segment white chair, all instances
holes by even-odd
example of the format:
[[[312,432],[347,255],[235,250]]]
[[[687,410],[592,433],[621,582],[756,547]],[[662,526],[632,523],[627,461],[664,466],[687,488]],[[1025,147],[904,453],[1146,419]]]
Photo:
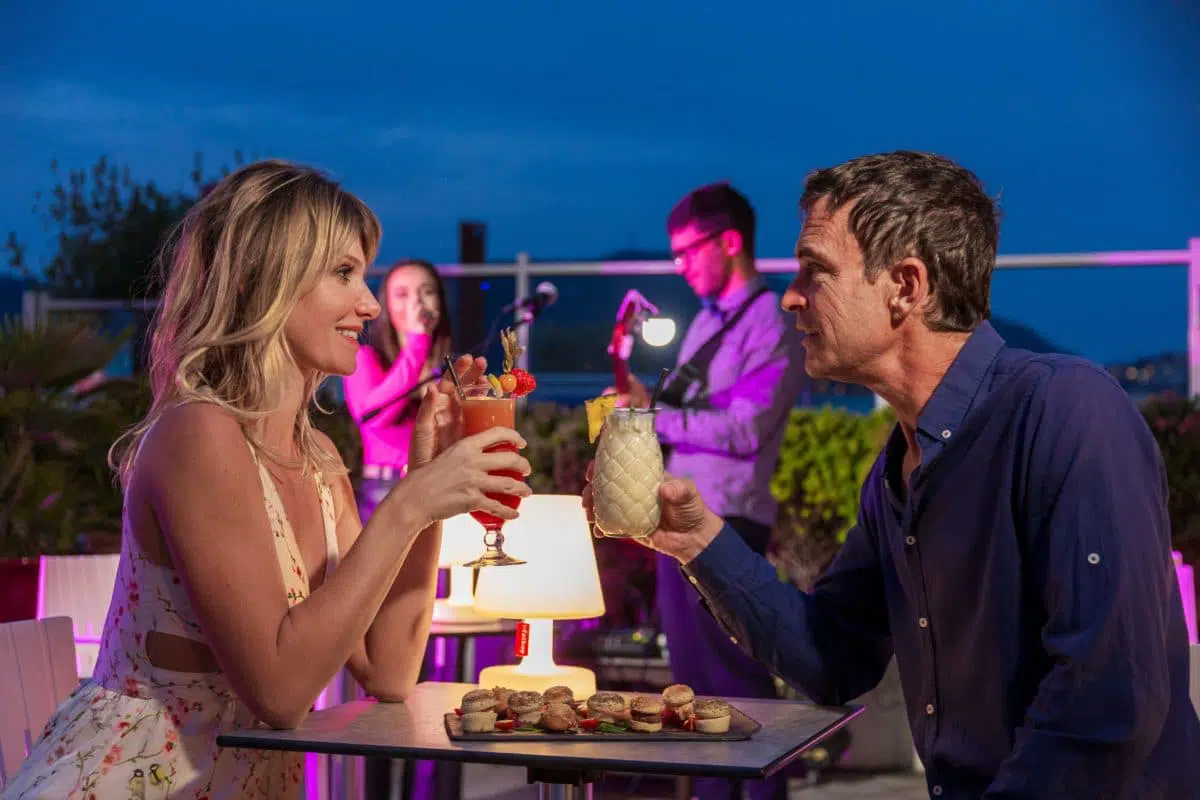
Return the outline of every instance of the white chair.
[[[72,622],[66,616],[0,624],[0,789],[26,758],[30,748],[55,710],[78,685]]]
[[[42,556],[40,564],[38,611],[38,618],[64,616],[72,619],[76,649],[76,666],[79,677],[91,677],[98,655],[100,638],[111,600],[119,562],[119,554],[104,555]]]

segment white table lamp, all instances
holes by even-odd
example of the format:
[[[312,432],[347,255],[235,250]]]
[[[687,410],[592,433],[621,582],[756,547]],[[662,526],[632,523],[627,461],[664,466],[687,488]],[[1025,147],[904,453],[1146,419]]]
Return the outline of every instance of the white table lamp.
[[[494,617],[481,613],[474,608],[474,581],[473,570],[462,565],[475,559],[482,547],[483,527],[466,513],[444,521],[438,561],[439,567],[450,569],[448,597],[435,600],[432,619],[435,624],[450,625],[476,624],[495,621]]]
[[[495,617],[519,619],[528,624],[528,651],[519,664],[491,666],[481,671],[479,684],[484,687],[502,686],[515,690],[543,691],[553,685],[568,685],[580,700],[596,693],[595,674],[588,668],[557,665],[552,658],[553,624],[554,619],[587,619],[603,616],[605,608],[590,530],[578,495],[544,495],[526,497],[520,507],[520,517],[505,526],[505,549],[526,564],[481,569],[475,595],[475,610]]]

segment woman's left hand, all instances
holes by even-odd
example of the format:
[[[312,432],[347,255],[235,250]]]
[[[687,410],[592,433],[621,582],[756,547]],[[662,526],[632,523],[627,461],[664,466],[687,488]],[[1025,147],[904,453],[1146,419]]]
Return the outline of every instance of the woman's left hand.
[[[453,380],[449,374],[443,374],[437,383],[427,386],[415,419],[409,454],[408,467],[409,471],[420,468],[461,438],[463,429],[461,404]],[[486,359],[479,357],[474,358],[468,354],[459,357],[454,363],[454,370],[463,386],[468,386],[483,382],[487,364]]]

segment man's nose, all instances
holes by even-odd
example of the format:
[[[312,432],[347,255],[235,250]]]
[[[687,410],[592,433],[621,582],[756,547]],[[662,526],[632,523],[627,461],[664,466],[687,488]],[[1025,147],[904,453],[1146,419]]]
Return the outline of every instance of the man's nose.
[[[781,299],[781,306],[783,310],[790,312],[802,311],[806,303],[806,301],[803,294],[794,288],[790,288],[786,290]]]

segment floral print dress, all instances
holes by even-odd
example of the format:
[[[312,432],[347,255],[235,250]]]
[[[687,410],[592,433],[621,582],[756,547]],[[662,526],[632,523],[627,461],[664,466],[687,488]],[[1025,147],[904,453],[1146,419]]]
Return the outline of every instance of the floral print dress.
[[[139,550],[129,530],[127,513],[119,568],[94,676],[64,701],[48,723],[22,767],[0,793],[1,800],[141,800],[145,798],[298,798],[303,780],[304,754],[217,747],[216,738],[222,731],[259,724],[221,673],[185,673],[153,666],[144,648],[147,633],[153,631],[206,642],[176,570],[153,563]],[[256,457],[275,546],[290,606],[308,597],[309,581],[282,503],[269,474]],[[336,567],[338,555],[332,493],[320,474],[316,474],[327,548],[327,576]]]

